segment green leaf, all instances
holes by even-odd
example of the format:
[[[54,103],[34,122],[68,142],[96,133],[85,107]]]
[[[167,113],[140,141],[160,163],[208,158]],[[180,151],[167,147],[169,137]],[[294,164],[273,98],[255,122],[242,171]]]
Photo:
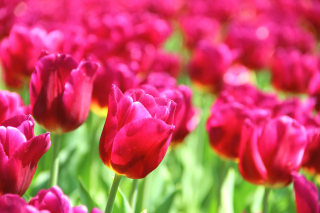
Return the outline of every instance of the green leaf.
[[[156,209],[155,213],[158,213],[169,212],[169,211],[171,207],[176,194],[178,191],[179,190],[175,190],[170,193],[169,194],[169,195],[165,197],[158,207]]]
[[[89,211],[91,211],[94,207],[98,206],[93,200],[90,194],[85,186],[82,181],[80,177],[78,179],[79,181],[79,185],[80,199],[82,203],[83,204],[87,206]]]

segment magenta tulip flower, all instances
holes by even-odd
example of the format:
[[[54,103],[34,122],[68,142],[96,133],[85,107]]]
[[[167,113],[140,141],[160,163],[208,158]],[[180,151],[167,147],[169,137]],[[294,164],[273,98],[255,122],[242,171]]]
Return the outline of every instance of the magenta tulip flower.
[[[18,194],[18,195],[22,196],[28,188],[37,167],[38,161],[51,145],[49,133],[44,134],[37,136],[34,135],[34,127],[35,123],[30,115],[18,115],[3,122],[0,128],[0,195],[8,193]]]
[[[23,85],[23,81],[29,79],[34,69],[35,64],[44,45],[41,35],[46,34],[46,31],[40,28],[28,28],[27,26],[19,24],[15,24],[11,29],[9,37],[3,40],[0,45],[0,56],[3,69],[4,78],[6,85],[14,88],[18,88]]]
[[[1,213],[39,213],[39,212],[36,208],[32,206],[27,204],[25,200],[19,196],[14,194],[8,194],[0,196],[0,207]]]
[[[297,50],[290,50],[278,49],[275,53],[272,62],[271,66],[272,76],[272,83],[277,89],[289,92],[298,93],[304,93],[308,92],[308,88],[311,80],[314,75],[318,72],[318,60],[319,60],[316,56],[309,54],[303,54]],[[311,94],[314,95],[316,90],[310,87]]]
[[[70,200],[57,185],[47,190],[44,189],[39,191],[36,196],[29,201],[29,205],[33,206],[39,210],[41,211],[46,210],[52,213],[87,213],[88,211],[86,206],[80,206],[72,207]]]
[[[245,123],[242,132],[239,155],[239,170],[244,179],[254,184],[259,184],[275,188],[283,187],[289,184],[292,180],[291,173],[299,171],[307,142],[307,131],[302,125],[295,120],[287,116],[280,116],[267,122],[262,130],[258,128],[247,119]]]
[[[208,133],[209,137],[210,144],[213,150],[223,157],[234,160],[238,159],[239,155],[239,150],[242,132],[242,127],[246,119],[250,119],[254,123],[259,126],[263,125],[270,116],[270,114],[268,110],[261,109],[253,105],[252,107],[249,103],[252,104],[252,98],[248,104],[246,101],[248,100],[239,101],[229,93],[225,91],[220,95],[216,101],[212,106],[210,110],[210,115],[207,121],[206,125],[206,129]]]
[[[293,180],[295,196],[296,201],[297,213],[320,213],[320,207],[318,199],[319,198],[318,191],[317,187],[311,182],[307,180],[304,176],[296,173],[295,173],[291,176],[293,176]]]
[[[206,41],[200,41],[194,51],[188,67],[189,74],[192,81],[196,85],[205,90],[211,92],[216,92],[220,90],[223,82],[223,77],[226,72],[230,66],[233,60],[233,54],[226,44],[216,44],[214,45]]]
[[[93,84],[93,82],[98,65],[95,63],[87,61],[82,61],[79,65],[70,55],[60,54],[49,54],[51,55],[46,55],[39,59],[31,78],[30,89],[30,100],[32,108],[32,113],[36,121],[47,130],[56,133],[65,133],[76,129],[85,121],[88,115],[90,107]]]
[[[0,123],[4,122],[3,121],[8,119],[16,115],[21,114],[29,114],[31,113],[31,109],[30,106],[24,106],[23,102],[21,98],[18,93],[6,91],[0,91]]]
[[[143,178],[155,169],[156,169],[164,157],[166,153],[171,140],[174,127],[173,123],[176,104],[172,101],[161,97],[157,98],[147,94],[141,89],[135,91],[130,95],[123,95],[119,88],[113,85],[109,98],[109,111],[100,140],[99,147],[99,151],[100,157],[104,164],[118,174],[126,176],[130,178],[137,179]]]

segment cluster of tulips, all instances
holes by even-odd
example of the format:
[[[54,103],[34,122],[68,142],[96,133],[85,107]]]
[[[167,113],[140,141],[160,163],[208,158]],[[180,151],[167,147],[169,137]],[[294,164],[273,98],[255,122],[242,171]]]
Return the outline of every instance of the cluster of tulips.
[[[314,182],[320,171],[320,59],[320,2],[316,0],[233,0],[229,1],[215,0],[80,0],[23,0],[2,0],[0,4],[0,56],[2,79],[0,98],[0,213],[30,213],[43,212],[62,213],[100,213],[103,205],[106,213],[123,212],[171,212],[234,212],[223,207],[223,183],[229,180],[224,171],[233,171],[237,168],[244,181],[264,187],[262,201],[256,211],[269,212],[272,205],[268,205],[270,192],[294,183],[295,207],[298,213],[320,213],[317,188]],[[91,174],[98,171],[88,170],[75,172],[79,177],[82,206],[75,192],[69,193],[75,180],[68,181],[66,171],[77,165],[71,165],[63,170],[60,166],[67,143],[80,143],[69,136],[74,132],[80,133],[83,123],[87,124],[89,136],[85,146],[90,150],[86,160],[89,166],[100,163],[115,173],[111,188],[104,181],[111,178],[110,173],[102,169],[98,186],[105,193],[102,197],[108,199],[95,201],[89,189],[94,180]],[[167,159],[167,171],[174,193],[168,193],[164,182],[146,184],[147,176],[159,167],[163,159]],[[157,206],[149,208],[143,203],[145,191],[151,184],[163,189],[165,200]],[[189,171],[192,181],[188,182],[188,167],[193,164],[200,168],[205,164],[211,166],[217,158],[205,157],[210,146],[213,151],[208,155],[219,156],[218,166],[212,169],[219,176],[205,185],[210,176],[202,170]],[[40,172],[47,172],[44,181],[48,188],[33,180],[34,176],[41,177]],[[118,190],[122,179],[131,190]],[[80,172],[88,174],[86,184],[82,182]],[[185,183],[196,186],[190,191],[184,190]],[[105,119],[104,128],[99,128],[99,117]],[[66,153],[80,156],[80,151],[75,149]],[[183,203],[194,202],[191,208],[183,207]],[[99,152],[100,162],[95,161],[95,150]],[[48,149],[52,158],[44,158]],[[99,145],[95,142],[97,133],[100,138]],[[42,134],[35,136],[35,128]],[[40,171],[36,167],[43,161]],[[198,159],[193,158],[197,151]],[[206,203],[213,201],[215,206]]]

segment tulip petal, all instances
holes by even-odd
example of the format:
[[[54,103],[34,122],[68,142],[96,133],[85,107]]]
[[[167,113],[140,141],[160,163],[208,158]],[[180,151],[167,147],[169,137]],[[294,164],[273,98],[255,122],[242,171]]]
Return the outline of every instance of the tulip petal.
[[[117,115],[118,119],[118,130],[122,128],[125,125],[135,120],[140,119],[147,118],[151,118],[151,116],[144,106],[139,102],[133,102],[132,104],[132,100],[131,97],[127,97],[127,96],[120,101],[119,106],[119,110]]]
[[[276,181],[278,184],[282,181],[284,185],[286,185],[291,182],[292,178],[290,174],[293,170],[294,171],[298,172],[300,168],[302,161],[304,153],[305,148],[307,144],[307,133],[304,127],[299,123],[297,121],[286,116],[282,116],[279,118],[280,122],[286,122],[287,126],[286,130],[284,130],[284,134],[282,138],[278,147],[276,156],[274,156],[274,163],[271,168],[273,172],[269,174],[268,178],[271,183]],[[269,170],[269,168],[266,169]]]
[[[2,126],[8,127],[9,126],[17,128],[24,136],[25,134],[26,139],[29,140],[34,137],[34,127],[35,123],[31,116],[29,115],[25,115],[21,114],[13,117],[7,120],[2,123]]]
[[[311,182],[307,180],[304,176],[303,176],[299,174],[295,173],[291,176],[293,176],[293,180],[295,195],[296,201],[297,213],[319,213],[320,211],[320,207],[318,201],[319,196],[318,193],[317,187]]]
[[[110,151],[111,145],[117,133],[118,125],[118,120],[117,115],[119,110],[118,107],[119,102],[125,97],[122,93],[119,88],[114,85],[112,85],[111,91],[109,95],[109,108],[107,117],[101,136],[99,144],[99,153],[100,157],[104,164],[108,166],[110,165],[110,157],[107,157],[110,155]]]
[[[151,118],[136,120],[124,126],[118,133],[115,138],[112,149],[111,160],[112,167],[117,173],[124,174],[130,178],[138,179],[143,178],[158,166],[162,160],[168,148],[173,131],[173,127],[164,123],[163,121]]]
[[[49,133],[47,133],[33,138],[30,140],[22,144],[14,151],[12,155],[2,169],[2,173],[1,177],[3,178],[0,182],[0,191],[7,193],[16,193],[22,196],[25,192],[29,186],[32,179],[34,173],[37,167],[37,163],[42,156],[49,148],[51,144],[50,139]],[[6,183],[5,185],[1,185],[1,183]],[[22,133],[17,130],[20,134]],[[10,127],[6,128],[9,129]]]
[[[246,119],[244,123],[242,131],[240,146],[239,155],[239,170],[243,177],[250,182],[256,184],[263,184],[267,177],[267,171],[263,162],[260,155],[257,144],[258,136],[257,130],[250,121],[250,120]]]
[[[62,97],[62,102],[64,106],[64,116],[60,115],[62,131],[65,132],[71,131],[75,129],[81,125],[86,119],[88,115],[90,107],[92,90],[93,88],[93,81],[98,65],[95,63],[82,61],[79,65],[77,69],[72,70],[70,77],[68,81],[65,85],[64,91]]]
[[[16,149],[21,145],[26,142],[26,138],[18,129],[11,127],[10,126],[6,128],[2,126],[0,126],[0,143],[2,143],[4,150],[4,151],[8,158],[10,158]]]
[[[0,205],[1,213],[17,213],[15,212],[24,213],[38,213],[39,211],[35,208],[27,204],[25,200],[19,196],[18,195],[10,194],[5,194],[7,195],[0,196]]]

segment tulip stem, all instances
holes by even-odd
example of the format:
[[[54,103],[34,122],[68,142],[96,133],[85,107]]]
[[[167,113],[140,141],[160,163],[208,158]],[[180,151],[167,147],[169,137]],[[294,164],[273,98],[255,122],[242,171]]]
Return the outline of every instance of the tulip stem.
[[[135,209],[135,205],[137,197],[138,189],[138,179],[133,179],[132,186],[129,197],[129,201],[132,209],[134,210]]]
[[[58,154],[59,156],[59,150],[60,136],[61,135],[57,134],[55,135],[54,136],[54,140],[52,144],[53,151],[52,156],[51,166],[50,171],[49,188],[53,187],[53,186],[57,185],[59,169],[59,159]]]
[[[271,189],[266,187],[265,188],[263,199],[263,209],[262,213],[268,213],[268,197],[270,193]]]
[[[113,208],[116,195],[118,189],[122,176],[123,175],[119,175],[115,173],[114,179],[110,192],[107,203],[105,211],[105,213],[112,213]]]

